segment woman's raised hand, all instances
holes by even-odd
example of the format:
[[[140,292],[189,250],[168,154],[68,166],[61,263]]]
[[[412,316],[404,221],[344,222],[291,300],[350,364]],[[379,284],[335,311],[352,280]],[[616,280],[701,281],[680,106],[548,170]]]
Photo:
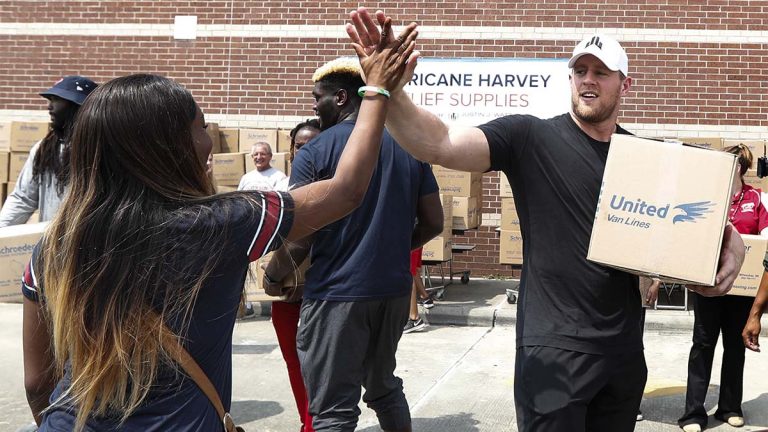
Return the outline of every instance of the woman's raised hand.
[[[410,23],[398,36],[394,38],[390,17],[386,17],[382,11],[376,11],[376,24],[365,8],[360,8],[350,14],[352,24],[347,24],[346,28],[361,64],[367,85],[383,88],[392,93],[401,90],[412,77],[420,53],[415,50],[415,41],[418,35],[417,23]]]

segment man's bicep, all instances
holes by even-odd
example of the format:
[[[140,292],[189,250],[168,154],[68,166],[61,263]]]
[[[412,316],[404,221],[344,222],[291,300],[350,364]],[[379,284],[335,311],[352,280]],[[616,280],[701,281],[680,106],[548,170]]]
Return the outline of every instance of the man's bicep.
[[[447,140],[443,145],[447,147],[450,151],[445,152],[445,156],[438,161],[439,164],[447,168],[463,171],[474,172],[487,172],[491,165],[489,145],[486,135],[478,127],[454,126],[449,129]]]

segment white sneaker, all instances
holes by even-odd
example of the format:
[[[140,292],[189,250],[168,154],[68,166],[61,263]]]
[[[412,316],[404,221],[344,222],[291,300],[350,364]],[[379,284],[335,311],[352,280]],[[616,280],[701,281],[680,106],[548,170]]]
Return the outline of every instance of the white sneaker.
[[[735,413],[727,413],[725,414],[715,414],[715,418],[733,427],[740,427],[744,426],[745,422],[743,417]]]
[[[682,430],[685,432],[701,432],[702,430],[701,426],[699,424],[693,423],[691,424],[683,425]]]

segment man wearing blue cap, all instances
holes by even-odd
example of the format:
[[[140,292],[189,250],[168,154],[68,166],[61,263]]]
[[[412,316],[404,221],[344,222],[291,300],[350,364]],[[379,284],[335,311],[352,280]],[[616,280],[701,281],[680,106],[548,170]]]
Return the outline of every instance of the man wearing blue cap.
[[[69,140],[75,116],[85,99],[98,85],[91,80],[81,76],[65,76],[40,95],[49,100],[48,109],[51,121],[48,134],[39,142],[33,146],[16,182],[15,188],[8,197],[0,212],[0,227],[25,223],[35,211],[39,209],[39,221],[50,221],[58,209],[69,181],[70,168],[69,163]]]

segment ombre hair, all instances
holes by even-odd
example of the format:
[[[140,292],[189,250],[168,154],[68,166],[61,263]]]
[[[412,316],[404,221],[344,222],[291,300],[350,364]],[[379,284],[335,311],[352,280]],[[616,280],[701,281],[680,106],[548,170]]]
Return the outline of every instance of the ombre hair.
[[[142,74],[115,79],[95,89],[79,110],[71,140],[71,189],[45,235],[36,267],[41,270],[46,316],[52,330],[57,375],[62,376],[68,362],[72,384],[57,402],[73,403],[77,410],[76,430],[82,430],[89,416],[118,416],[124,422],[146,398],[161,366],[176,368],[160,342],[168,334],[167,322],[175,336],[183,340],[200,288],[219,258],[212,251],[221,250],[223,235],[196,221],[212,219],[214,213],[228,209],[210,205],[214,202],[233,202],[226,196],[213,197],[214,187],[194,146],[191,125],[199,108],[190,93],[181,85],[164,77]],[[184,241],[188,232],[195,232],[195,244]]]

